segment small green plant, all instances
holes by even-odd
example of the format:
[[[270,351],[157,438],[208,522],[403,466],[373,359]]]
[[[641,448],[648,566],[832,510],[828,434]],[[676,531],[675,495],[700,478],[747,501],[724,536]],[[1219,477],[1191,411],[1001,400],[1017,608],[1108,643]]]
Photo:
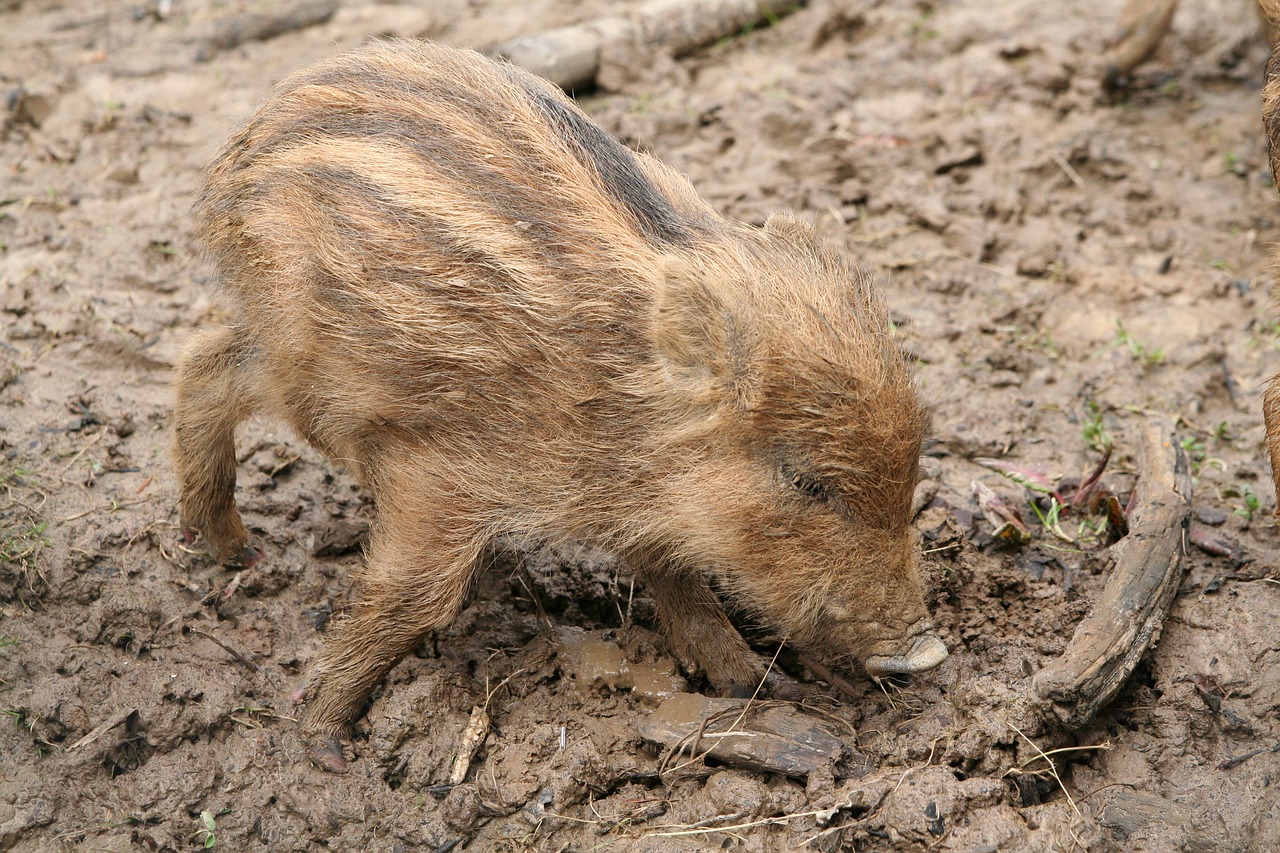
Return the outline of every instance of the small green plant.
[[[646,92],[631,98],[628,105],[628,111],[633,114],[638,115],[644,115],[650,113],[654,102],[654,94]]]
[[[911,24],[911,39],[917,45],[925,41],[935,39],[940,36],[940,32],[929,24],[934,15],[934,10],[930,8],[924,10],[919,18]]]
[[[44,535],[48,527],[48,521],[33,522],[27,527],[20,529],[0,540],[0,559],[26,569],[30,569],[38,552],[43,548],[49,546],[50,542]]]
[[[1106,429],[1100,407],[1091,401],[1088,405],[1091,411],[1091,416],[1085,422],[1082,429],[1082,436],[1087,445],[1098,452],[1104,452],[1113,445],[1112,439]]]
[[[1095,547],[1105,542],[1110,528],[1110,519],[1104,515],[1096,518],[1082,518],[1077,525],[1075,541],[1089,547]]]
[[[1018,341],[1019,345],[1025,348],[1041,352],[1051,360],[1056,360],[1062,356],[1063,352],[1062,347],[1054,340],[1047,329],[1041,329],[1037,332],[1024,334]]]
[[[777,26],[781,19],[779,14],[768,7],[764,7],[761,11],[764,20],[763,24],[770,27]],[[749,36],[761,22],[750,22],[744,26],[741,32],[742,37]],[[789,14],[799,8],[800,3],[794,3],[782,10],[783,15]]]
[[[1204,466],[1211,467],[1226,471],[1226,464],[1223,459],[1216,457],[1209,457],[1207,447],[1204,441],[1193,436],[1181,439],[1180,444],[1189,461],[1192,476],[1198,478]]]
[[[1207,457],[1207,451],[1205,442],[1194,436],[1189,436],[1180,440],[1180,444],[1190,463],[1192,476],[1199,476],[1201,465]]]
[[[1149,349],[1137,340],[1126,330],[1121,321],[1117,321],[1117,336],[1116,343],[1127,347],[1135,359],[1145,366],[1154,366],[1163,363],[1166,357],[1162,349]]]
[[[1039,522],[1043,532],[1065,543],[1066,547],[1042,541],[1042,546],[1054,550],[1084,553],[1084,549],[1098,548],[1128,532],[1119,498],[1100,480],[1113,452],[1108,444],[1092,471],[1078,480],[1068,479],[1054,466],[1043,463],[1018,463],[1005,460],[978,458],[976,462],[1001,474],[1031,492],[1029,506]],[[996,529],[993,538],[1004,543],[1022,544],[1031,541],[1033,534],[1022,521],[1019,513],[1002,502],[991,489],[975,480],[974,494],[984,515]],[[1073,517],[1075,522],[1074,536],[1063,525]]]
[[[1248,176],[1248,168],[1238,153],[1232,151],[1228,151],[1223,154],[1224,167],[1224,171],[1242,177]]]
[[[1050,505],[1048,510],[1042,510],[1036,501],[1030,501],[1030,505],[1033,511],[1037,516],[1043,528],[1060,539],[1071,544],[1075,544],[1075,539],[1067,534],[1062,528],[1060,522],[1060,515],[1064,507],[1055,496],[1050,498]]]
[[[1258,325],[1247,341],[1250,348],[1265,347],[1272,349],[1280,349],[1280,322],[1270,321]]]
[[[10,483],[21,486],[27,485],[29,481],[39,478],[35,471],[21,466],[17,466],[9,474],[5,476],[3,482]]]
[[[1223,490],[1223,497],[1240,499],[1241,503],[1232,514],[1251,521],[1253,517],[1260,509],[1261,503],[1252,486],[1246,483],[1239,488],[1229,488]]]
[[[197,841],[201,842],[205,849],[213,848],[216,843],[216,837],[215,833],[216,827],[215,816],[211,811],[205,810],[200,813],[200,820],[203,826],[196,834]]]
[[[197,841],[206,849],[212,849],[216,843],[216,818],[230,813],[231,809],[227,808],[215,813],[210,810],[201,811],[199,817],[202,828],[197,831],[195,835]]]

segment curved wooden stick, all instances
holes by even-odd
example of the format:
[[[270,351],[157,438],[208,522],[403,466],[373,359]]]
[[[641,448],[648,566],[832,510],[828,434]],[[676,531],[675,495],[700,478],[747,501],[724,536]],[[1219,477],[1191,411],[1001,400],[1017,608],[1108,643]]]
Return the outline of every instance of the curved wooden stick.
[[[1107,584],[1089,616],[1080,624],[1062,657],[1036,675],[1032,682],[1036,697],[1050,704],[1053,712],[1069,727],[1081,727],[1117,694],[1149,646],[1155,642],[1183,577],[1191,499],[1191,479],[1187,460],[1169,418],[1154,415],[1143,425],[1142,464],[1128,536],[1115,547],[1123,549]]]
[[[570,91],[588,87],[594,82],[604,52],[621,43],[640,44],[662,49],[678,57],[719,38],[739,33],[752,24],[786,14],[801,4],[793,0],[650,0],[626,15],[612,15],[504,42],[488,51],[489,55],[506,59]]]

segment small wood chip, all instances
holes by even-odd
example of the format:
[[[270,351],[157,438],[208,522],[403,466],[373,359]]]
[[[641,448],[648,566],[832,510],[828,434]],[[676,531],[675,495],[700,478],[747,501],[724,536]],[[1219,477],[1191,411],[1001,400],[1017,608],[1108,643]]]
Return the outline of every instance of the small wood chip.
[[[104,734],[122,723],[137,710],[133,708],[124,708],[114,714],[68,748],[67,752],[74,752],[94,742]]]
[[[454,785],[461,784],[465,779],[474,756],[490,729],[490,717],[483,707],[475,705],[468,722],[461,735],[449,777],[449,784]]]
[[[213,32],[203,40],[195,61],[202,62],[207,61],[220,52],[232,49],[250,41],[264,41],[285,33],[302,29],[327,22],[338,9],[338,0],[300,0],[270,12],[250,12],[235,14],[219,19],[214,25]]]
[[[848,754],[845,744],[792,705],[783,703],[710,698],[695,694],[682,693],[665,700],[655,713],[638,726],[641,736],[674,752],[709,757],[727,766],[766,772],[774,772],[802,779],[815,772],[832,772],[835,765]]]

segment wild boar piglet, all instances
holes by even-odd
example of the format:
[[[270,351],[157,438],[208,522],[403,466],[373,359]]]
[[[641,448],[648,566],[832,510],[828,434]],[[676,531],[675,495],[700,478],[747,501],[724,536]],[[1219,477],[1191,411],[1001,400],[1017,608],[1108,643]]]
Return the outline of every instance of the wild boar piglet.
[[[1264,129],[1267,140],[1273,179],[1280,189],[1280,42],[1276,42],[1265,67],[1264,84],[1262,95],[1262,114]],[[1280,373],[1271,378],[1265,393],[1263,408],[1266,438],[1272,470],[1273,486],[1277,501],[1276,514],[1280,517]],[[1264,5],[1270,19],[1280,22],[1280,3],[1274,2]],[[1280,271],[1280,252],[1273,259],[1273,272]]]
[[[376,516],[351,611],[336,620],[306,685],[303,724],[318,763],[342,769],[341,739],[379,681],[424,635],[453,621],[485,551],[498,537],[593,543],[629,561],[653,597],[672,651],[722,691],[754,687],[765,669],[728,620],[708,580],[790,640],[839,666],[859,663],[873,675],[927,671],[947,657],[926,612],[909,512],[928,418],[869,276],[797,218],[776,214],[760,229],[724,220],[671,168],[616,141],[551,84],[468,51],[407,40],[380,42],[290,75],[223,148],[202,178],[194,218],[236,320],[193,337],[181,360],[175,420],[183,529],[204,536],[222,560],[255,558],[234,502],[236,425],[253,412],[272,414],[358,479],[376,501]]]

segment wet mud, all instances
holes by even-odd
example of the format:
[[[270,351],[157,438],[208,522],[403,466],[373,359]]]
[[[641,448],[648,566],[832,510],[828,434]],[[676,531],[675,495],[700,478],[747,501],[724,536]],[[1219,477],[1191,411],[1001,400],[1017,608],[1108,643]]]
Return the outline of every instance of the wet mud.
[[[479,47],[600,14],[613,3],[347,2],[300,28],[201,55],[219,20],[257,5],[196,0],[156,5],[0,1],[0,550],[0,850],[64,850],[1238,850],[1280,850],[1280,577],[1260,411],[1261,386],[1280,361],[1269,265],[1280,219],[1259,121],[1259,81],[1267,47],[1254,10],[1242,0],[1184,4],[1158,50],[1120,93],[1102,91],[1104,48],[1119,4],[958,1],[941,5],[820,0],[690,54],[618,66],[580,103],[611,132],[677,166],[724,215],[758,224],[778,208],[796,209],[876,271],[935,418],[918,518],[935,621],[952,657],[909,685],[879,685],[854,672],[833,686],[761,626],[743,624],[759,653],[795,684],[769,700],[839,744],[818,769],[765,771],[731,755],[673,750],[652,729],[664,704],[673,724],[701,718],[680,703],[708,688],[667,654],[643,586],[622,563],[587,549],[497,552],[458,620],[394,669],[356,725],[349,773],[334,777],[307,764],[289,696],[315,658],[332,615],[345,608],[373,509],[354,481],[276,423],[255,419],[239,436],[239,505],[266,558],[248,570],[228,570],[179,537],[168,415],[175,359],[195,328],[225,320],[190,232],[189,204],[198,173],[233,126],[289,71],[375,35],[419,36]],[[1114,447],[1101,481],[1122,505],[1139,479],[1138,427],[1151,411],[1174,418],[1195,479],[1187,574],[1157,642],[1120,695],[1085,728],[1024,727],[1017,712],[1035,674],[1061,654],[1114,567],[1117,528],[1101,506],[1057,502]],[[1053,488],[1036,493],[982,460],[1039,473]],[[992,520],[993,500],[1020,518],[1025,534],[1012,537]],[[449,782],[461,745],[480,737],[461,782]]]

